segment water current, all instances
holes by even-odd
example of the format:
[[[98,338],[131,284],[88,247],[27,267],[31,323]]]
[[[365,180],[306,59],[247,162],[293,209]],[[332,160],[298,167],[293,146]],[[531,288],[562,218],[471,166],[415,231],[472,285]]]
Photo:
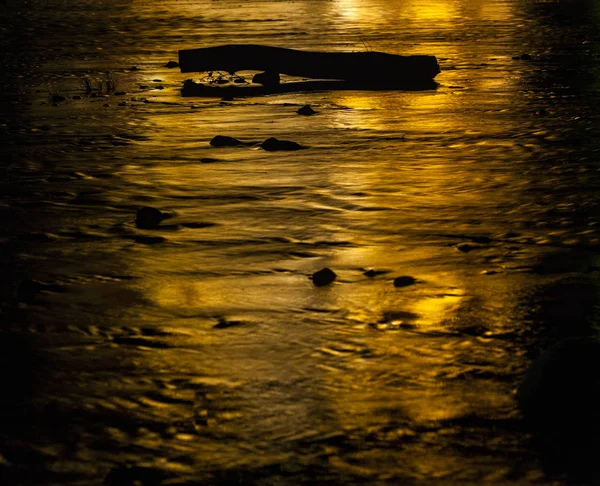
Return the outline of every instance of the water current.
[[[7,0],[1,5],[2,84],[0,194],[2,289],[0,360],[3,413],[0,466],[7,484],[72,485],[309,485],[501,485],[582,484],[576,472],[548,460],[521,418],[514,392],[532,358],[562,338],[597,334],[600,231],[599,97],[600,3],[591,1],[461,0],[72,0]],[[180,88],[190,75],[165,67],[179,49],[245,42],[314,50],[376,51],[436,55],[441,69],[437,89],[421,91],[318,91],[232,99],[181,97]],[[267,152],[253,145],[215,149],[208,142],[217,134],[257,143],[274,136],[309,147],[298,152]],[[170,216],[156,229],[138,229],[133,222],[137,208],[152,205]],[[337,280],[318,288],[308,277],[325,266],[335,270]],[[398,276],[414,277],[414,285],[394,287]],[[295,111],[308,103],[318,113],[301,117]]]

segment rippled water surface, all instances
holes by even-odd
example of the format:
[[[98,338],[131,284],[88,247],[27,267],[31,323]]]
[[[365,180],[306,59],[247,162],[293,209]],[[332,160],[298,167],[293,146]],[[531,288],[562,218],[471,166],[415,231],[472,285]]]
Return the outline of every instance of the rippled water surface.
[[[580,484],[571,471],[552,466],[535,444],[517,409],[514,391],[531,359],[561,338],[597,333],[600,230],[599,100],[600,8],[592,1],[366,0],[35,1],[13,0],[1,5],[2,82],[0,211],[3,277],[0,338],[4,413],[0,465],[9,484],[331,485]],[[180,88],[189,75],[164,66],[181,49],[231,43],[255,43],[303,49],[373,51],[436,55],[441,68],[437,89],[424,91],[321,91],[236,99],[182,98]],[[218,134],[258,143],[272,136],[309,147],[298,152],[267,152],[254,145],[214,149],[208,142]],[[135,228],[134,215],[140,206],[154,206],[170,216],[154,231]],[[337,272],[335,283],[317,288],[308,277],[325,266]],[[415,277],[414,285],[394,287],[398,276]],[[318,112],[306,118],[295,111],[307,103]]]

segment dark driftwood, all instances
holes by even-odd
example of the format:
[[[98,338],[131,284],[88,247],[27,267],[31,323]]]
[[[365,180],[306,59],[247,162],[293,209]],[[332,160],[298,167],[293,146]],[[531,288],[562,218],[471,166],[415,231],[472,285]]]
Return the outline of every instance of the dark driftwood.
[[[353,82],[334,80],[309,80],[293,82],[286,82],[272,86],[266,86],[255,84],[246,85],[232,84],[221,85],[217,84],[204,84],[186,80],[181,91],[182,96],[188,96],[228,98],[258,96],[293,92],[314,91],[353,90],[422,90],[435,89],[438,85],[434,80],[426,80],[419,82],[397,83]]]
[[[226,45],[214,47],[179,50],[179,63],[182,72],[224,71],[230,73],[247,70],[263,71],[316,79],[339,80],[369,84],[380,84],[383,80],[387,83],[417,83],[432,80],[440,71],[436,57],[423,55],[403,56],[378,52],[328,52],[306,51],[259,45]]]

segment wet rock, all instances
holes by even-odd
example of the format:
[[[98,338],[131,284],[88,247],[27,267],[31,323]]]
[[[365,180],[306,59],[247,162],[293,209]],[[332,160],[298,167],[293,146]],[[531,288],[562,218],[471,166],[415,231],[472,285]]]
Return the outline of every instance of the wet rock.
[[[239,326],[245,324],[241,321],[229,320],[227,318],[223,317],[219,317],[218,319],[218,323],[213,326],[214,329],[222,329],[226,328]]]
[[[393,282],[394,287],[401,288],[399,287],[404,287],[412,285],[416,283],[416,279],[414,277],[410,276],[402,276],[395,278]]]
[[[371,268],[367,269],[363,272],[364,277],[365,276],[370,277],[374,277],[388,273],[389,273],[389,270],[379,270]]]
[[[137,71],[140,69],[136,66],[133,66],[129,69],[132,71]]]
[[[295,142],[291,141],[284,140],[280,140],[274,137],[270,137],[259,146],[264,150],[269,151],[294,151],[303,149],[307,147],[305,147]]]
[[[71,97],[73,98],[71,99],[76,100],[80,100],[83,98],[79,95],[75,95]]]
[[[524,53],[519,56],[513,56],[512,59],[515,60],[532,60],[532,56],[530,54]]]
[[[468,243],[460,243],[455,246],[456,249],[464,253],[468,253],[469,252],[475,248],[474,246]]]
[[[558,438],[569,437],[574,438],[600,431],[600,341],[586,338],[577,338],[564,340],[545,351],[529,368],[517,391],[517,401],[526,421],[537,431],[543,435]]]
[[[234,101],[234,97],[232,96],[225,96],[221,98],[221,101],[229,102]]]
[[[166,63],[164,67],[169,68],[175,68],[179,67],[179,63],[171,60]]]
[[[116,96],[122,96],[128,94],[124,91],[117,91],[113,94]]]
[[[314,273],[311,277],[312,281],[315,286],[325,286],[333,282],[337,277],[336,273],[329,268],[326,267]]]
[[[495,275],[499,273],[501,273],[497,270],[490,269],[488,270],[484,270],[479,273],[482,275]]]
[[[314,114],[317,113],[310,105],[306,105],[298,109],[296,113],[300,115],[309,116]]]
[[[65,101],[66,99],[64,96],[56,94],[55,94],[50,97],[50,101],[53,103],[57,103]]]
[[[142,207],[137,211],[135,221],[136,227],[143,229],[153,229],[158,227],[164,218],[164,214],[159,210],[155,208],[151,207]]]
[[[253,76],[252,81],[254,83],[269,87],[270,86],[276,86],[280,84],[280,77],[279,73],[267,71],[267,72],[258,73]]]
[[[229,147],[240,146],[245,145],[245,143],[233,137],[220,135],[216,135],[210,142],[210,145],[214,147]]]
[[[204,157],[200,159],[201,164],[202,163],[211,163],[218,162],[219,160],[219,159],[208,157]]]

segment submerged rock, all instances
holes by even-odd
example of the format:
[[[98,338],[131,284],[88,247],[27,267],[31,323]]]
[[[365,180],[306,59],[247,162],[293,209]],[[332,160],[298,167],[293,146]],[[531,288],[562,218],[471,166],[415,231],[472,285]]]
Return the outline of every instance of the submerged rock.
[[[372,268],[368,268],[363,271],[363,275],[369,277],[374,277],[388,273],[389,273],[389,270],[379,270]]]
[[[325,268],[320,270],[314,273],[311,278],[315,286],[324,286],[329,284],[333,282],[337,277],[336,273],[329,268]]]
[[[210,145],[214,147],[229,147],[240,146],[245,145],[245,143],[233,137],[220,135],[216,135],[210,142]]]
[[[171,60],[167,62],[164,67],[169,68],[175,68],[179,67],[179,63]]]
[[[218,317],[218,321],[217,324],[213,325],[214,330],[215,329],[222,329],[231,327],[240,326],[244,324],[244,322],[240,321],[232,320],[228,320],[227,318],[220,316],[222,317]]]
[[[310,105],[306,105],[298,109],[296,113],[300,115],[309,116],[314,114],[317,113]]]
[[[416,283],[416,279],[414,277],[410,276],[402,276],[395,278],[393,283],[394,287],[403,287],[411,285]]]
[[[263,150],[270,151],[294,151],[303,149],[307,147],[305,147],[295,142],[291,141],[284,140],[280,140],[274,137],[270,137],[263,142],[260,146]]]
[[[469,252],[475,248],[474,246],[468,243],[460,243],[455,246],[455,248],[458,250],[464,253],[468,253]]]
[[[144,229],[153,229],[159,226],[165,216],[161,211],[155,208],[151,207],[142,207],[137,211],[135,220],[135,224],[137,228]]]

